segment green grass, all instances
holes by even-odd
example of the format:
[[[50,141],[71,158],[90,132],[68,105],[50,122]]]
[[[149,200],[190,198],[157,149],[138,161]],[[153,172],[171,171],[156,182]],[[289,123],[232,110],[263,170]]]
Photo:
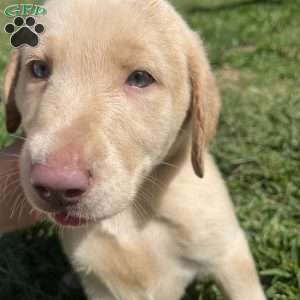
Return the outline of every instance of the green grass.
[[[217,9],[220,4],[227,4],[237,0],[187,0],[183,1],[177,0],[177,6],[194,29],[200,32],[206,43],[209,55],[216,72],[223,99],[223,111],[217,138],[212,148],[229,187],[242,225],[247,234],[268,299],[279,300],[300,300],[300,122],[300,1],[294,0],[271,1],[265,3]],[[64,288],[60,279],[69,267],[61,252],[55,235],[44,226],[38,226],[29,231],[7,235],[0,240],[0,299],[27,300],[48,299],[59,300],[84,299],[79,290]],[[217,289],[209,283],[205,284],[194,283],[188,290],[185,300],[211,300],[222,299]],[[2,34],[0,38],[0,71],[7,59],[7,37]],[[0,130],[0,144],[4,143],[6,139],[3,126]],[[212,7],[216,9],[203,9],[203,6]]]

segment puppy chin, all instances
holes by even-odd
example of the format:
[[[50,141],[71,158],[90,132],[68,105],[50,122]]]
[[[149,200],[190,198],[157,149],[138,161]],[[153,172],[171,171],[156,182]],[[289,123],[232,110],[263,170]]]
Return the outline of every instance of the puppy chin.
[[[131,207],[133,200],[125,199],[129,201],[119,201],[119,205],[115,206],[108,205],[111,202],[118,202],[116,201],[107,201],[99,202],[93,206],[87,199],[83,199],[81,203],[77,205],[64,208],[60,210],[53,210],[45,209],[39,205],[38,209],[42,211],[48,215],[50,220],[59,225],[65,227],[78,227],[101,224],[104,221],[109,220],[122,213]]]

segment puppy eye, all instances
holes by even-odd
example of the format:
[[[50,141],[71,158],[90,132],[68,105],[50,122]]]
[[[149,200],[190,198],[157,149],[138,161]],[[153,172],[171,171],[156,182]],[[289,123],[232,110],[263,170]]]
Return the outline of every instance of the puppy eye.
[[[155,82],[155,80],[148,72],[144,71],[135,71],[129,76],[126,82],[127,85],[140,88],[145,88],[149,86]]]
[[[30,70],[33,77],[39,79],[46,79],[49,77],[50,73],[50,68],[47,62],[40,60],[34,60],[36,61],[32,61],[30,65]]]

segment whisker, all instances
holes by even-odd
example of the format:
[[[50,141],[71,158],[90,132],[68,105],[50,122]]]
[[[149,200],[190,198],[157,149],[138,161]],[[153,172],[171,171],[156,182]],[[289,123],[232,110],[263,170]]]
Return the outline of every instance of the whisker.
[[[14,134],[9,133],[10,136],[12,137],[26,141],[27,139],[27,138]]]
[[[12,158],[18,158],[18,160],[21,156],[22,155],[8,153],[4,152],[2,152],[1,151],[0,156],[6,156]]]
[[[134,201],[133,206],[133,207],[135,210],[138,216],[140,216],[142,220],[147,219],[150,215],[150,214],[141,203],[137,200],[138,201]]]
[[[140,190],[138,193],[137,198],[138,200],[140,195],[142,198],[141,200],[145,201],[145,199],[147,203],[153,200],[154,195],[149,191],[144,189],[145,190]]]
[[[18,185],[16,184],[20,182],[20,179],[18,178],[14,180],[9,182],[9,179],[14,175],[16,174],[10,174],[6,176],[5,189],[3,190],[4,194],[5,197],[5,192],[8,186],[9,187],[13,185]]]
[[[7,200],[5,199],[6,197],[6,189],[8,182],[8,181],[11,176],[9,175],[7,175],[4,179],[6,180],[3,180],[3,184],[1,185],[1,189],[4,185],[4,187],[2,191],[3,194],[1,202]]]
[[[17,205],[18,205],[18,199],[15,199],[13,203],[11,212],[10,216],[10,220],[11,219],[14,217]]]
[[[154,180],[156,179],[150,176],[152,175],[147,175],[149,176],[144,176],[143,179],[149,182],[159,189],[161,192],[163,189],[163,185],[160,183]]]
[[[21,202],[21,206],[19,211],[18,220],[20,221],[23,214],[26,202],[27,201],[25,197],[23,197],[25,196],[21,197],[20,202]]]
[[[170,167],[175,169],[179,169],[179,167],[177,165],[169,163],[165,161],[162,161],[160,164]]]
[[[22,218],[21,211],[22,207],[24,207],[24,204],[23,197],[20,193],[16,199],[15,215],[17,218],[17,220],[20,220],[21,216]]]
[[[7,195],[7,192],[11,186],[18,185],[19,181],[19,179],[12,181],[8,183],[7,184],[8,180],[6,178],[6,182],[5,187],[3,191],[3,199],[9,198],[7,197],[10,195]]]
[[[1,177],[2,176],[9,175],[13,173],[17,173],[16,174],[20,171],[16,168],[11,168],[2,173],[0,173],[0,179]]]
[[[18,172],[9,172],[11,173],[1,175],[0,177],[0,181],[2,181],[2,184],[0,184],[0,188],[1,187],[5,184],[3,183],[7,184],[10,179],[10,178],[15,177],[18,175]],[[0,191],[1,193],[1,189]],[[19,178],[18,179],[19,181]]]
[[[11,193],[11,198],[17,197],[15,196],[22,194],[20,195],[24,195],[21,193],[23,192],[21,187],[20,185],[16,185],[14,189]]]

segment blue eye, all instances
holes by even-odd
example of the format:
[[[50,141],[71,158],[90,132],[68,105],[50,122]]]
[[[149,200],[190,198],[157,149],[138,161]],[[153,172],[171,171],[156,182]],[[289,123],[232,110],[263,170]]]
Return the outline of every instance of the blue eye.
[[[30,67],[32,76],[38,79],[47,79],[50,75],[50,68],[47,62],[40,60],[36,60],[31,62]]]
[[[155,82],[155,80],[148,72],[144,71],[135,71],[129,76],[126,82],[127,85],[140,88],[145,88],[149,86]]]

